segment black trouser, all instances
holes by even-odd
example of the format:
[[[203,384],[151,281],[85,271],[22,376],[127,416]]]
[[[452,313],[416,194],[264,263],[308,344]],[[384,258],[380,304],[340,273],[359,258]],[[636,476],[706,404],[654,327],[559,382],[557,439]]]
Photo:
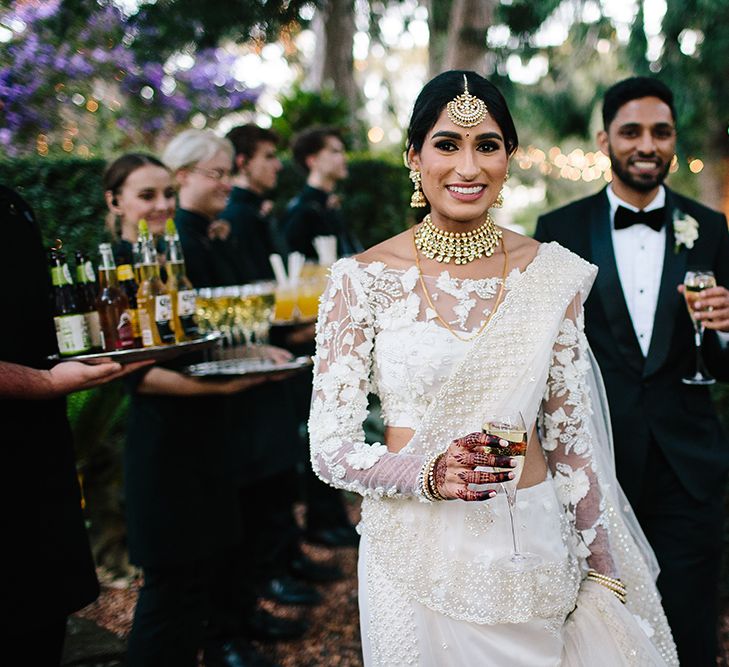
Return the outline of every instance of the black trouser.
[[[718,588],[721,559],[724,497],[723,488],[706,502],[698,502],[686,492],[656,443],[651,443],[645,483],[640,501],[635,508],[636,515],[657,557],[661,571],[657,582],[662,601],[678,650],[681,667],[715,667],[717,650]]]
[[[210,605],[209,591],[211,563],[208,559],[183,564],[144,568],[144,584],[140,590],[128,643],[127,667],[195,667],[197,663],[197,653],[202,648],[205,637],[205,625],[209,615]]]
[[[32,665],[36,667],[58,667],[61,663],[67,623],[67,616],[50,619],[42,619],[30,621],[27,617],[20,616],[12,619],[13,608],[5,610],[11,615],[9,623],[5,625],[0,633],[2,637],[2,650],[8,661],[17,661],[11,664]],[[17,656],[25,656],[22,660]],[[16,657],[11,660],[11,655]]]

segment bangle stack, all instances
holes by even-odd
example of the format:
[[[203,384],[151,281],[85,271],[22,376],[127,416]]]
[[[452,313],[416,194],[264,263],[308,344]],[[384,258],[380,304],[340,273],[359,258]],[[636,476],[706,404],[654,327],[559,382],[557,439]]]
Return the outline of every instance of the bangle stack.
[[[626,587],[620,579],[607,576],[594,570],[589,570],[587,574],[587,579],[595,582],[608,589],[619,599],[621,603],[625,604],[627,592]]]
[[[421,469],[418,477],[419,487],[422,495],[428,500],[432,502],[445,499],[438,490],[435,480],[435,470],[439,461],[444,454],[441,453],[426,462]]]

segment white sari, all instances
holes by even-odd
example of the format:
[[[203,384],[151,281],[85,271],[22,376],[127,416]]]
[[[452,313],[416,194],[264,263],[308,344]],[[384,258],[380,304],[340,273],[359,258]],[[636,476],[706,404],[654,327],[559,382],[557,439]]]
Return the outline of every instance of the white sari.
[[[360,561],[360,604],[365,665],[611,665],[676,665],[678,660],[654,584],[658,569],[615,479],[604,396],[582,329],[582,303],[594,278],[595,268],[556,244],[545,244],[524,272],[515,271],[507,280],[504,300],[481,335],[469,343],[455,343],[418,292],[417,272],[388,269],[384,264],[342,260],[335,265],[320,309],[310,430],[312,466],[324,481],[363,494]],[[452,439],[479,430],[485,414],[496,414],[506,406],[520,408],[530,428],[539,420],[542,447],[551,473],[545,481],[518,493],[519,528],[524,549],[542,555],[544,564],[519,575],[507,574],[493,562],[512,548],[504,495],[487,502],[425,502],[420,495],[416,475],[425,461],[446,448]],[[453,325],[476,332],[494,301],[498,279],[456,281],[442,274],[428,290],[441,314],[453,303]],[[414,428],[414,437],[400,453],[389,453],[382,444],[366,445],[362,428],[370,389],[378,392],[387,424]],[[628,588],[627,610],[606,590],[581,583],[587,568],[620,575]]]

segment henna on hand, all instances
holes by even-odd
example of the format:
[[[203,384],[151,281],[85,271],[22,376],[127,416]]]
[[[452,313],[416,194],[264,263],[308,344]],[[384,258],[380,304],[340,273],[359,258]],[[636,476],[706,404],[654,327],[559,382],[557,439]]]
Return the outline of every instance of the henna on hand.
[[[481,484],[502,483],[514,479],[514,472],[491,472],[470,470],[468,471],[463,471],[458,473],[458,477],[467,484]]]
[[[482,501],[490,499],[496,496],[496,491],[492,490],[480,491],[476,491],[465,488],[457,489],[456,495],[459,499],[467,501]]]

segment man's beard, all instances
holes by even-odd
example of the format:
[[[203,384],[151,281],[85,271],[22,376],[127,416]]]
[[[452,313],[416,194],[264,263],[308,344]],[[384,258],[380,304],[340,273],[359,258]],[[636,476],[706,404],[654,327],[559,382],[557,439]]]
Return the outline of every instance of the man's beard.
[[[626,169],[622,169],[624,168],[610,147],[609,154],[612,172],[626,185],[639,192],[649,192],[662,184],[668,174],[670,167],[670,162],[665,164],[664,168],[655,176],[650,178],[638,179]]]

